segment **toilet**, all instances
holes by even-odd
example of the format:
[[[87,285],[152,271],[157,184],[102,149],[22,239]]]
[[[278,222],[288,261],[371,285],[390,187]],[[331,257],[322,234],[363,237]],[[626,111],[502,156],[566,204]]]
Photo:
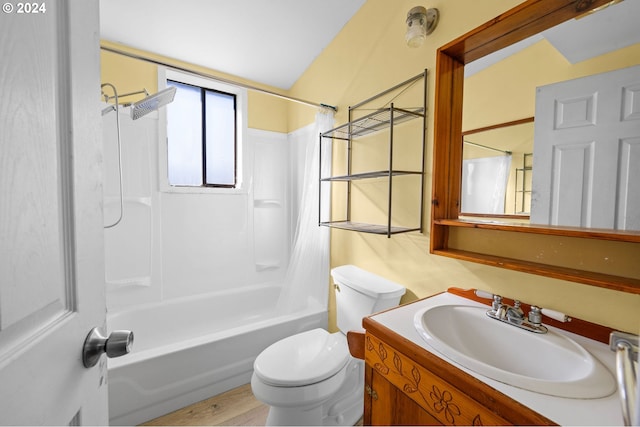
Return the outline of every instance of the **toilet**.
[[[336,295],[337,323],[340,332],[331,333],[319,328],[297,334],[283,339],[266,348],[255,360],[251,385],[254,397],[270,406],[266,425],[353,425],[359,420],[363,413],[364,362],[350,355],[345,333],[352,330],[362,331],[362,317],[396,306],[405,292],[403,286],[352,265],[342,265],[331,270]]]

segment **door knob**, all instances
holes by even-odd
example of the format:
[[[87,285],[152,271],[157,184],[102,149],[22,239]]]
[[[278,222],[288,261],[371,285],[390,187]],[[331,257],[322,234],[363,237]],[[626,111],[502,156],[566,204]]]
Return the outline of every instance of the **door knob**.
[[[118,330],[114,331],[106,338],[102,331],[97,327],[92,329],[86,338],[83,347],[83,365],[87,368],[95,366],[103,353],[106,353],[108,358],[118,357],[129,353],[133,343],[133,332],[126,330]]]

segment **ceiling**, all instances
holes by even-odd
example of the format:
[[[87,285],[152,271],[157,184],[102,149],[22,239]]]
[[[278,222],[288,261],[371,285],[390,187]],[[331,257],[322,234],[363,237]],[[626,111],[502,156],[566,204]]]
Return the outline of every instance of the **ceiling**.
[[[350,19],[367,0],[100,0],[100,30],[102,39],[194,64],[282,89],[289,89]]]

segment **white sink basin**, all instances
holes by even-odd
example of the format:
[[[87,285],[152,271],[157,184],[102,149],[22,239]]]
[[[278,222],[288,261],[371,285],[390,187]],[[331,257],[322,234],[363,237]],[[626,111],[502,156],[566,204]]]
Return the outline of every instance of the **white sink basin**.
[[[565,336],[550,330],[545,334],[536,334],[490,318],[485,315],[487,308],[461,305],[441,305],[418,312],[414,319],[416,329],[429,345],[444,356],[474,372],[515,387],[549,395],[571,398],[602,398],[616,391],[616,382],[611,372],[598,360],[576,342]]]

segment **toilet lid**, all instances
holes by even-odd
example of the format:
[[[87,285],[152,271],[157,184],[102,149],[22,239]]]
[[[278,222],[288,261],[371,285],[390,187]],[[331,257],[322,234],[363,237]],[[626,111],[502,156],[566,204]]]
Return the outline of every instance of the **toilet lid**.
[[[330,333],[322,329],[314,329],[309,331],[290,336],[273,344],[264,350],[256,359],[254,363],[254,373],[266,384],[276,386],[298,386],[314,384],[330,377],[335,374],[346,365],[350,357],[345,336],[341,333]]]

